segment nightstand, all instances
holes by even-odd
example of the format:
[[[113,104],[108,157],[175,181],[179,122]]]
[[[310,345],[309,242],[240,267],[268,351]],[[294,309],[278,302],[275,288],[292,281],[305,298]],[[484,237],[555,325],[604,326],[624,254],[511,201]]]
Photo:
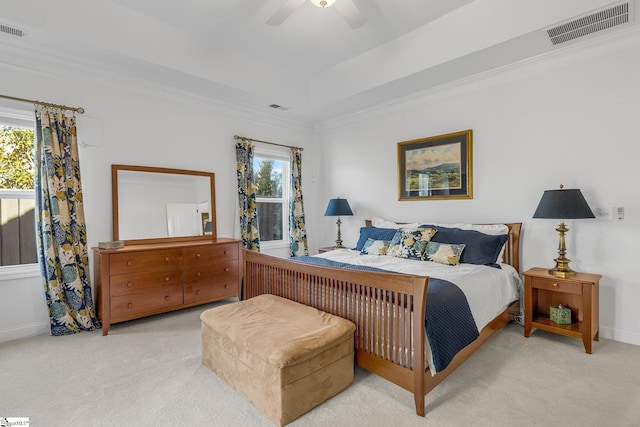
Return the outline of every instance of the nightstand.
[[[592,340],[599,341],[599,279],[603,276],[595,274],[580,273],[565,279],[549,274],[547,269],[541,268],[532,268],[524,273],[525,300],[524,305],[525,316],[524,325],[524,336],[529,338],[532,327],[550,332],[576,338],[582,338],[586,353],[592,354]],[[550,321],[549,306],[557,306],[560,304],[571,309],[572,324],[558,324]]]

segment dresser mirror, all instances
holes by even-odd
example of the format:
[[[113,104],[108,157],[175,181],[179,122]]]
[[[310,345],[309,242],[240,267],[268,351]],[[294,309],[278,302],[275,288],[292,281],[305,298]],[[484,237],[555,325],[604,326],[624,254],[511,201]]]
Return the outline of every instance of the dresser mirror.
[[[215,179],[214,173],[188,170],[113,164],[112,169],[112,198],[113,240],[123,240],[128,244],[135,244],[168,241],[180,241],[216,238]]]

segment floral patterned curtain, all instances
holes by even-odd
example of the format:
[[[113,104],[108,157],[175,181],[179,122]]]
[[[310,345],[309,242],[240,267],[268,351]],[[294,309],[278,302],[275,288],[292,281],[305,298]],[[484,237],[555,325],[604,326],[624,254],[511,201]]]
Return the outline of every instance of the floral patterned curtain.
[[[302,190],[302,150],[297,148],[292,147],[290,155],[291,179],[291,185],[289,215],[290,256],[295,256],[308,255],[307,235],[306,234],[304,210]]]
[[[100,323],[96,316],[89,281],[89,267],[86,230],[80,176],[80,172],[75,121],[75,116],[67,117],[62,110],[42,107],[37,107],[36,114],[35,185],[38,256],[45,289],[45,296],[49,312],[51,334],[55,336],[63,335],[100,328]]]
[[[244,249],[260,252],[260,240],[258,224],[256,194],[253,169],[254,145],[244,142],[236,144],[237,176],[238,194],[240,226]]]

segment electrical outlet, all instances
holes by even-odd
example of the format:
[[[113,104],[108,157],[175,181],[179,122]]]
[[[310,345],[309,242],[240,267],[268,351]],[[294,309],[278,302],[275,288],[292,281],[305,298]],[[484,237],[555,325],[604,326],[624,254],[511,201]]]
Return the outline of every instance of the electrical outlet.
[[[614,218],[614,208],[610,207],[596,207],[594,210],[594,214],[597,219],[602,220],[613,220]]]
[[[615,219],[620,221],[623,220],[624,220],[624,207],[616,207],[615,210]]]

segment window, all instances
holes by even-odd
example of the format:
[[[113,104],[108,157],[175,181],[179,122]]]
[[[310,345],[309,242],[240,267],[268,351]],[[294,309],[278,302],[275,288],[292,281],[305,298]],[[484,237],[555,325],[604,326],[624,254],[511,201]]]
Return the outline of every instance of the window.
[[[35,232],[34,167],[34,120],[31,112],[0,107],[0,267],[24,265],[37,263],[37,253]]]
[[[256,146],[253,163],[259,227],[261,244],[265,247],[285,245],[289,244],[288,232],[289,210],[289,182],[290,178],[289,167],[289,154],[288,150],[267,149]]]

